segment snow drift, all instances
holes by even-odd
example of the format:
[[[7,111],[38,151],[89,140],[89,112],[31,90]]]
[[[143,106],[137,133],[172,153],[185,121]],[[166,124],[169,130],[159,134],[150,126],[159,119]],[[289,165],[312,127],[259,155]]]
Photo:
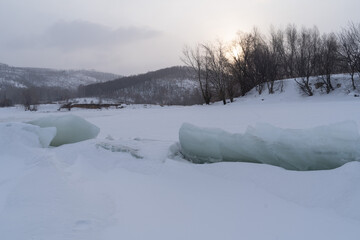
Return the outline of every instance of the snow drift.
[[[42,147],[48,147],[50,143],[56,134],[56,128],[52,127],[41,128],[38,126],[22,123],[0,123],[0,152],[4,153],[5,149],[9,151],[9,147],[14,146],[14,150],[20,146],[35,147],[37,148]]]
[[[59,146],[65,144],[78,142],[94,138],[99,134],[100,129],[96,126],[92,124],[84,119],[78,116],[72,115],[67,115],[63,116],[52,116],[41,118],[28,122],[29,124],[36,125],[42,128],[49,127],[56,127],[56,134],[49,145],[53,146]]]
[[[268,124],[258,124],[254,127],[248,127],[244,134],[232,134],[219,129],[209,129],[201,128],[185,123],[181,126],[179,133],[179,137],[181,149],[181,153],[189,160],[196,163],[211,163],[224,161],[264,163],[281,167],[291,170],[312,170],[331,169],[339,167],[348,162],[360,160],[360,138],[356,123],[352,122],[342,122],[340,123],[308,129],[285,129],[277,128]]]

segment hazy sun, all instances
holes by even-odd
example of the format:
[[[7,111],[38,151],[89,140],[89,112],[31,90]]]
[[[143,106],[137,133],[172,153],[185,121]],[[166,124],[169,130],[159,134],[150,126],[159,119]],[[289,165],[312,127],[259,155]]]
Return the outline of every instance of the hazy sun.
[[[237,44],[235,45],[234,45],[228,48],[228,51],[226,53],[226,58],[230,60],[231,61],[238,60],[241,56],[242,51],[240,46]]]
[[[241,48],[238,44],[234,46],[232,46],[232,51],[231,49],[232,53],[232,56],[236,59],[238,59],[240,57],[241,53]]]

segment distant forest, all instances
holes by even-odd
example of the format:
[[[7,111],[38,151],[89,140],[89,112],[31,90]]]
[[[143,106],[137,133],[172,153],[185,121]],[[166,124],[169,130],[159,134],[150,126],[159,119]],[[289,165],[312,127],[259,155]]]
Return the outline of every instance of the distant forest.
[[[32,105],[36,105],[42,103],[50,103],[58,101],[62,101],[68,99],[73,98],[77,96],[77,91],[69,89],[58,87],[39,87],[33,86],[25,88],[19,88],[11,86],[0,90],[0,107],[5,107],[12,106],[15,104],[21,104],[28,108]]]

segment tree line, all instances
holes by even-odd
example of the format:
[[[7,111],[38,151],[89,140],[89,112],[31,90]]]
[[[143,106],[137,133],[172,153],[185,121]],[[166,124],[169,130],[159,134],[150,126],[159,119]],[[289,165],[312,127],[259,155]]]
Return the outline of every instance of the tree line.
[[[40,87],[32,86],[25,88],[20,88],[8,86],[0,89],[0,107],[5,107],[12,106],[15,104],[22,104],[26,110],[30,110],[32,111],[37,109],[37,105],[40,104],[50,103],[76,97],[76,91],[62,88],[58,87],[44,87],[46,86]]]
[[[242,96],[255,87],[259,94],[267,90],[269,94],[274,93],[274,81],[293,77],[302,92],[309,96],[313,96],[313,90],[310,80],[310,76],[317,76],[321,84],[325,86],[327,94],[334,90],[331,78],[332,73],[349,73],[352,81],[352,89],[356,89],[354,75],[360,72],[360,24],[349,23],[347,27],[343,28],[339,33],[320,33],[317,27],[308,28],[304,27],[299,28],[295,25],[289,25],[284,29],[271,28],[270,32],[267,37],[255,28],[249,33],[238,33],[235,39],[229,44],[225,44],[220,41],[213,43],[200,43],[193,47],[185,46],[181,59],[196,75],[203,100],[207,105],[212,101],[221,100],[225,105],[227,100],[233,101],[235,96]]]

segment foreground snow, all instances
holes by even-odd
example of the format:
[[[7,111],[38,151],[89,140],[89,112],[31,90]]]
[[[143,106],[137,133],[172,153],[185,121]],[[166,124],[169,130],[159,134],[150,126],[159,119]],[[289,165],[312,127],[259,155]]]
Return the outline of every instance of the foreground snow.
[[[204,127],[220,128],[232,133],[243,133],[248,126],[255,126],[255,122],[265,122],[281,128],[303,129],[350,120],[360,125],[359,99],[352,97],[325,99],[315,98],[303,101],[294,100],[282,102],[282,94],[263,101],[258,98],[241,99],[230,105],[222,105],[183,107],[129,106],[123,109],[111,110],[76,110],[71,113],[82,117],[100,128],[99,136],[95,139],[53,148],[42,148],[40,144],[27,144],[33,141],[20,136],[19,132],[7,133],[6,139],[2,134],[0,148],[0,231],[2,239],[72,239],[76,240],[119,239],[299,239],[357,239],[360,235],[360,163],[352,162],[332,170],[303,172],[291,171],[263,164],[243,163],[220,163],[196,165],[182,159],[177,150],[178,134],[181,124],[185,122]],[[40,106],[40,111],[35,113],[25,112],[21,109],[13,108],[0,109],[0,123],[25,122],[49,115],[63,116],[69,113],[56,111],[56,106]]]

